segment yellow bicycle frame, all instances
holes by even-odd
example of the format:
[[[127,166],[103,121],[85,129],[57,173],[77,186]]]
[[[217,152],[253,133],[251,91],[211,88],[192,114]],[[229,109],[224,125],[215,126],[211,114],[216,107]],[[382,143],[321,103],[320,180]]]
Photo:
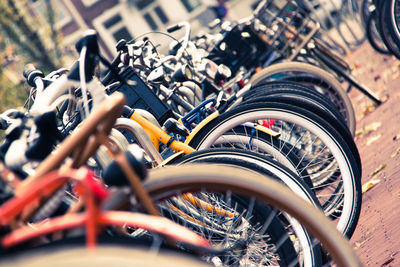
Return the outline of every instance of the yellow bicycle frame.
[[[205,119],[198,125],[195,128],[189,135],[184,143],[179,141],[173,140],[174,139],[160,128],[149,121],[134,111],[130,118],[130,119],[137,122],[145,131],[149,136],[154,146],[158,149],[159,147],[159,142],[161,142],[177,152],[182,151],[186,154],[196,151],[196,150],[188,145],[188,144],[199,131],[212,120],[219,116],[219,112],[216,111]]]

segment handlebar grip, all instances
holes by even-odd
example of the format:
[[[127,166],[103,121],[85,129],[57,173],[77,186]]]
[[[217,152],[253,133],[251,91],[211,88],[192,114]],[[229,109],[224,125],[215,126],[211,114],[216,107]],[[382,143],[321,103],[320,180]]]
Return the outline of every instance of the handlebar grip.
[[[27,79],[31,72],[32,73],[34,71],[36,71],[36,69],[34,65],[32,64],[28,64],[24,66],[23,72],[23,76]]]
[[[97,38],[97,34],[96,31],[92,30],[87,30],[84,34],[84,36],[79,39],[75,45],[75,48],[79,54],[85,45],[90,53],[97,55],[99,54],[99,46]]]
[[[5,119],[1,117],[0,118],[0,128],[1,130],[5,130],[7,129],[9,125],[6,119]]]
[[[97,33],[93,30],[87,30],[84,35],[75,45],[76,49],[80,54],[84,46],[87,48],[85,57],[84,62],[84,71],[86,83],[87,82],[91,81],[94,75],[96,66],[100,57],[99,48],[99,44],[97,38]],[[79,61],[77,60],[71,68],[67,78],[76,81],[80,81]]]
[[[135,111],[135,110],[126,105],[123,108],[122,116],[126,118],[130,118]]]
[[[167,28],[167,32],[170,33],[171,33],[178,30],[182,28],[183,27],[179,24],[174,25],[170,26]]]
[[[27,82],[29,85],[34,87],[36,86],[35,81],[36,78],[39,77],[44,78],[44,74],[39,70],[37,70],[33,64],[28,64],[26,65],[25,66],[23,72],[24,77],[26,78]]]

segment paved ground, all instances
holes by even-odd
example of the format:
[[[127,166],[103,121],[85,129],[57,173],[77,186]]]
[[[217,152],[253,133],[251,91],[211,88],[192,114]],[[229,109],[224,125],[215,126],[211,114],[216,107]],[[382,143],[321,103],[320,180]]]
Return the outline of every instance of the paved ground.
[[[373,109],[369,100],[353,89],[350,94],[357,117],[357,130],[356,142],[361,156],[363,167],[363,174],[362,183],[375,184],[368,191],[363,194],[363,202],[361,216],[356,231],[351,240],[364,266],[400,266],[400,127],[400,61],[390,56],[383,56],[374,52],[366,42],[347,57],[347,61],[354,67],[354,74],[362,83],[366,84],[386,100],[381,106]]]

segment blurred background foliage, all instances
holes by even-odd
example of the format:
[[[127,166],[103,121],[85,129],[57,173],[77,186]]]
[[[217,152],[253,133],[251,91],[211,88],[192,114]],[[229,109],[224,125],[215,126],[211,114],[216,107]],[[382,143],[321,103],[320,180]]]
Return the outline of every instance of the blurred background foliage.
[[[55,12],[53,8],[51,0],[43,0],[44,12],[44,17],[34,17],[27,4],[27,0],[0,0],[0,103],[0,112],[10,108],[21,107],[27,98],[29,90],[22,75],[23,66],[31,62],[46,74],[63,65],[59,44],[59,36],[54,27],[54,22]]]

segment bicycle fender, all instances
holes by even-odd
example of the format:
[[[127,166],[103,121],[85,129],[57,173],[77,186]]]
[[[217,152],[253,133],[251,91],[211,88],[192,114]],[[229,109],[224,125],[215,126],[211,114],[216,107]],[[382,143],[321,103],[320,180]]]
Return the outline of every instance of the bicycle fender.
[[[186,139],[185,142],[185,144],[189,144],[191,140],[192,140],[201,129],[211,121],[218,117],[220,113],[217,111],[216,111],[210,115],[205,119],[198,124],[189,135]]]

